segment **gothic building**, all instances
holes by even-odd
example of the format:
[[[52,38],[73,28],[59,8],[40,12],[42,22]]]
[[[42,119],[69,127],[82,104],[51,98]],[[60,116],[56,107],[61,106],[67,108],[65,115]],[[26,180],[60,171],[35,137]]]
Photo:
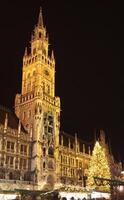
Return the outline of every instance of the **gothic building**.
[[[63,132],[60,132],[60,98],[55,95],[55,60],[53,50],[50,56],[49,53],[49,42],[46,30],[43,23],[42,11],[40,10],[38,22],[31,37],[31,50],[26,48],[23,59],[22,74],[22,83],[21,94],[17,94],[15,100],[15,114],[3,107],[0,107],[0,189],[27,189],[50,189],[59,187],[63,184],[76,185],[82,188],[83,184],[83,178],[87,173],[92,147],[93,146],[79,139],[75,133],[75,137]]]

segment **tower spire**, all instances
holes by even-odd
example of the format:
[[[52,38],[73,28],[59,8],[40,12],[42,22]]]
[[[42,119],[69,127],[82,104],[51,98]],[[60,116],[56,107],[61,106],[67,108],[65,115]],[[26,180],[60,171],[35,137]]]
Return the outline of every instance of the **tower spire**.
[[[6,132],[8,125],[8,114],[6,113],[4,125],[4,132]]]
[[[27,56],[28,52],[27,54],[27,48],[26,46],[24,55]]]
[[[54,59],[54,51],[52,49],[51,58],[53,61]]]
[[[43,27],[43,21],[42,8],[40,6],[40,10],[38,20],[38,25],[39,27]]]

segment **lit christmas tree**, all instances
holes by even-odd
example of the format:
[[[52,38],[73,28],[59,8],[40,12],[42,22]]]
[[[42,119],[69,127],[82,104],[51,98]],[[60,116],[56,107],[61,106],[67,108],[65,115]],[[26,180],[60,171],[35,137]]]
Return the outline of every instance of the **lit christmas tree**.
[[[98,186],[97,186],[94,181],[94,178],[92,177],[96,177],[110,179],[111,177],[110,168],[108,162],[108,160],[106,156],[105,149],[101,146],[100,145],[98,141],[97,141],[94,148],[91,158],[88,172],[88,179],[87,184],[90,189],[95,189],[103,191],[107,191],[111,188],[110,187],[109,185],[100,186],[102,185]]]

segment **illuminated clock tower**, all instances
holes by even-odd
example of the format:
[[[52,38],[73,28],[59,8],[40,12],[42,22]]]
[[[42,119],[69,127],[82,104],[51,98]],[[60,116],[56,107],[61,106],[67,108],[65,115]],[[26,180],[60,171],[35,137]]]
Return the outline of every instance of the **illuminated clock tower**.
[[[25,53],[23,58],[22,77],[22,87],[21,94],[17,94],[15,100],[15,112],[18,117],[27,131],[30,132],[31,144],[31,170],[32,178],[38,186],[38,188],[53,187],[58,177],[58,171],[57,171],[59,163],[58,156],[59,136],[60,120],[60,98],[55,96],[55,62],[53,50],[50,56],[49,53],[49,48],[48,37],[43,22],[42,12],[40,8],[40,11],[38,21],[31,38],[31,50],[25,49]]]

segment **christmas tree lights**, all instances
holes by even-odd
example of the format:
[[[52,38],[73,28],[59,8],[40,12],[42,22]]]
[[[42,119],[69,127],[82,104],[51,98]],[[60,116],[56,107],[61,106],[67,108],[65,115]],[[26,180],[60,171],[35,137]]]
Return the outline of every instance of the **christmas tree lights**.
[[[110,169],[107,157],[106,156],[105,149],[100,145],[98,141],[97,141],[94,147],[94,149],[91,157],[88,173],[88,179],[87,184],[90,189],[96,189],[102,191],[109,191],[110,187],[107,183],[103,185],[98,184],[97,186],[94,181],[94,177],[96,177],[110,179],[111,177]]]

